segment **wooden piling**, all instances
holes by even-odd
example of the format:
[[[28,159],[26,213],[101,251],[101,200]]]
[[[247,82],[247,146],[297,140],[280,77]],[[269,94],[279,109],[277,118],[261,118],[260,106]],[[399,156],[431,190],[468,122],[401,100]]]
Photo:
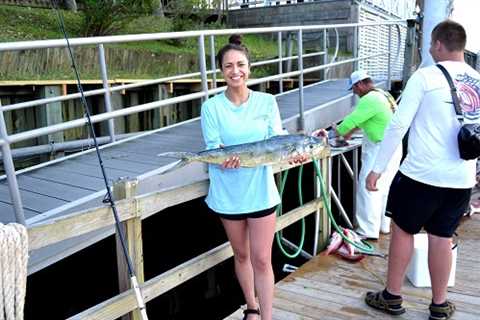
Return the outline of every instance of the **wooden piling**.
[[[62,102],[53,102],[48,104],[35,107],[35,113],[37,124],[35,127],[44,127],[63,122],[63,117]],[[47,85],[45,86],[40,86],[38,93],[41,98],[45,98],[54,97],[62,95],[62,86],[58,85]],[[38,144],[44,144],[64,142],[64,136],[63,132],[57,132],[47,135],[49,136],[42,136],[37,138]],[[50,156],[54,158],[63,156],[63,153],[59,152],[57,154]]]
[[[139,284],[145,283],[144,282],[143,249],[141,217],[135,213],[135,217],[126,221],[121,223],[125,238],[127,249]],[[126,259],[122,247],[118,233],[116,234],[117,252],[117,259],[119,286],[119,291],[122,292],[129,290],[131,286]],[[130,199],[135,197],[138,181],[122,178],[114,184],[114,196],[116,200]],[[137,309],[130,313],[122,316],[122,320],[140,320],[141,318],[140,314]],[[137,207],[134,212],[138,213]]]

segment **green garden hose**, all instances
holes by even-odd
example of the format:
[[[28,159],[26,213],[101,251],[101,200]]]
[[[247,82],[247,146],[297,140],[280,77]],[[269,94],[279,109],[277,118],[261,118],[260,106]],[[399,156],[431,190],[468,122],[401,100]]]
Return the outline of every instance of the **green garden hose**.
[[[360,253],[371,254],[375,254],[375,248],[369,243],[363,240],[359,243],[353,241],[344,235],[343,229],[336,223],[332,213],[328,197],[326,193],[326,188],[325,183],[320,171],[317,160],[313,160],[314,169],[320,185],[322,199],[329,218],[333,226],[345,242],[350,244],[357,248]],[[299,255],[303,248],[305,237],[305,218],[301,218],[301,231],[300,242],[296,251],[292,253],[288,253],[283,246],[281,240],[282,234],[281,230],[276,233],[276,241],[282,253],[289,258],[294,258]],[[303,204],[302,178],[303,172],[303,165],[301,165],[298,174],[298,181],[297,188],[300,206],[304,205]],[[288,174],[288,170],[286,170],[282,177],[279,192],[281,200],[282,198]],[[277,216],[282,216],[282,203],[281,201],[277,209]]]

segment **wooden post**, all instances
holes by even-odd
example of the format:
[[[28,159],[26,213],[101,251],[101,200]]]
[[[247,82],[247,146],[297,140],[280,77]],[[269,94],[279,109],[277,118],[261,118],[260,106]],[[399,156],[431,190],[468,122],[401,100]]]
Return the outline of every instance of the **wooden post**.
[[[141,221],[141,217],[136,215],[136,217],[128,220],[121,224],[124,232],[126,244],[136,275],[139,284],[144,283],[143,250],[142,232]],[[127,264],[119,237],[117,233],[116,237],[117,249],[117,259],[119,286],[119,291],[123,292],[131,288],[130,278],[129,277]],[[114,196],[116,201],[126,199],[130,199],[135,196],[138,183],[138,181],[122,178],[114,183]],[[123,316],[121,320],[140,320],[141,318],[140,314],[137,309],[129,314]],[[134,211],[138,211],[136,205]]]
[[[140,131],[140,118],[138,113],[134,114],[133,114],[126,117],[126,123],[128,132],[136,132]],[[130,103],[129,107],[135,106],[139,104],[139,96],[138,92],[134,91],[130,91],[132,92],[129,92]]]
[[[35,111],[37,122],[37,127],[44,127],[55,124],[63,122],[62,102],[53,102],[48,104],[36,107]],[[41,98],[45,98],[54,97],[62,95],[62,86],[41,86],[39,90],[39,94]],[[54,133],[48,135],[37,138],[38,144],[46,144],[60,142],[64,142],[64,135],[62,131]],[[63,153],[57,153],[53,158],[63,156]]]
[[[172,106],[164,106],[153,110],[153,126],[151,129],[159,128],[164,126],[170,124],[170,119],[169,114],[171,110]],[[156,89],[154,92],[154,99],[159,101],[165,99],[169,97],[167,86],[161,84],[156,87]]]
[[[123,98],[121,93],[117,91],[118,92],[113,92],[112,91],[110,101],[111,99],[112,110],[119,110],[124,108]],[[125,133],[125,127],[126,117],[122,116],[123,117],[118,117],[114,119],[115,125],[115,134],[118,134]]]

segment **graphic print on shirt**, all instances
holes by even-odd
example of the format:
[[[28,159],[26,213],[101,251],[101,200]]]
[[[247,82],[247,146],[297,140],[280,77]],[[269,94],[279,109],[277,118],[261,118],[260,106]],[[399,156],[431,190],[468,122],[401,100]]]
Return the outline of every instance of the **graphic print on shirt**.
[[[480,80],[470,76],[466,73],[458,76],[455,80],[458,94],[460,101],[461,107],[463,111],[465,120],[472,122],[480,122]]]

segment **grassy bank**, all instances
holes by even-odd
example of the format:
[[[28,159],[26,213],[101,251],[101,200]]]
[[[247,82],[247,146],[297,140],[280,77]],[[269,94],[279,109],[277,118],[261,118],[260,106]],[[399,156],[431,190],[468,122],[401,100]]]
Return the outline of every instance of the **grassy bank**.
[[[109,78],[129,78],[133,79],[154,78],[182,73],[198,71],[197,62],[197,39],[139,42],[106,46],[112,52],[108,57]],[[59,27],[57,16],[54,10],[0,5],[0,24],[3,30],[0,34],[0,42],[32,40],[59,39],[63,37]],[[34,80],[71,79],[73,75],[70,69],[67,57],[62,57],[62,53],[51,52],[47,54],[40,49],[36,52],[23,53],[13,52],[0,54],[0,79],[5,80]],[[165,32],[175,31],[171,19],[151,16],[143,16],[132,21],[115,34],[131,34]],[[244,41],[251,53],[253,61],[276,56],[276,43],[266,38],[253,35],[245,35]],[[81,37],[81,29],[83,17],[81,12],[77,13],[63,11],[67,33],[70,38]],[[96,58],[82,60],[82,64],[92,64],[83,66],[82,79],[88,79],[98,78],[98,69],[96,65]],[[217,49],[227,42],[227,37],[217,37],[215,43]],[[267,73],[268,66],[254,70],[254,76],[261,76]],[[12,64],[22,65],[17,72],[13,72],[8,66]],[[78,53],[95,57],[95,50],[90,48],[90,53]],[[226,28],[221,25],[210,25],[209,28]],[[152,64],[145,63],[145,59]],[[198,26],[199,29],[206,26]],[[55,59],[52,63],[52,55]]]

